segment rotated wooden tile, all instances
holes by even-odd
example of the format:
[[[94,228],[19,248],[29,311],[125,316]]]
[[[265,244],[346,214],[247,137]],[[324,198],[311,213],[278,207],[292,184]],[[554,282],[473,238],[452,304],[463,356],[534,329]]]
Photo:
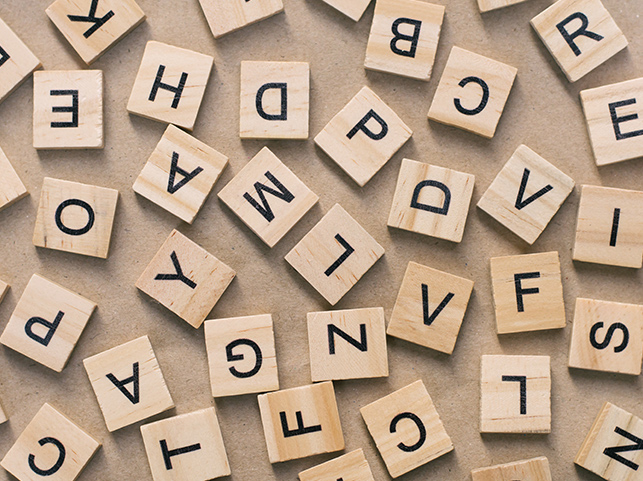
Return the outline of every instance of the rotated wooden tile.
[[[2,424],[8,421],[8,417],[4,411],[1,402],[0,405],[0,424]]]
[[[10,285],[5,282],[1,280],[0,281],[0,304],[3,300],[7,293],[10,288]]]
[[[299,473],[299,481],[335,481],[339,479],[343,481],[375,481],[370,468],[361,448]]]
[[[371,2],[371,0],[322,0],[326,3],[330,5],[342,13],[350,18],[355,21],[359,21],[368,6]]]
[[[25,197],[29,194],[26,188],[19,177],[3,150],[0,147],[0,211]]]
[[[472,481],[552,481],[549,463],[547,457],[539,457],[527,460],[519,461],[483,468],[476,469],[472,471]]]
[[[0,20],[0,103],[12,93],[16,89],[36,70],[42,67],[41,62],[1,18]]]
[[[240,29],[246,26],[268,18],[284,10],[282,0],[254,0],[251,2],[248,0],[199,0],[201,6],[211,30],[214,38],[218,38],[226,34]]]
[[[479,9],[482,13],[503,8],[509,6],[517,4],[522,3],[527,0],[478,0],[478,5]]]

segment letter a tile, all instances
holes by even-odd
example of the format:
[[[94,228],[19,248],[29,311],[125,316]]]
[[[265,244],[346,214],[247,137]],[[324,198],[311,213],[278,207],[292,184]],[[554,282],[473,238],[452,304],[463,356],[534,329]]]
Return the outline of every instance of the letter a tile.
[[[24,185],[2,149],[0,147],[0,211],[28,195],[28,191]]]
[[[0,103],[12,93],[16,89],[36,70],[42,67],[41,62],[1,18],[0,20]]]
[[[226,34],[240,29],[246,26],[268,18],[284,10],[282,0],[199,0],[201,6],[211,30],[214,38],[218,38]]]
[[[472,471],[472,481],[512,481],[516,480],[525,481],[552,481],[549,462],[545,456],[532,459],[504,464],[483,468],[476,469]]]
[[[335,481],[339,479],[346,481],[375,481],[369,465],[361,448],[351,452],[299,473],[299,477],[300,481]]]
[[[337,203],[322,219],[286,256],[286,261],[316,289],[331,305],[335,305],[360,279],[384,253],[384,249]]]

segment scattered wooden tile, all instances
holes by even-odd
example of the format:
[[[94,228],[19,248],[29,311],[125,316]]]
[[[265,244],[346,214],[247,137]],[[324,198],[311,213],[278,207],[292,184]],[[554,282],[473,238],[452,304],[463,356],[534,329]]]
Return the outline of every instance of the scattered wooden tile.
[[[481,433],[549,433],[551,429],[551,377],[549,356],[523,356],[483,355],[481,373],[481,398],[480,429]]]
[[[527,0],[478,0],[479,9],[482,13],[503,8],[509,6],[525,2]]]
[[[150,40],[146,46],[139,70],[127,106],[128,112],[157,121],[174,124],[189,130],[193,129],[214,62],[213,57],[189,50]]]
[[[315,384],[259,395],[258,400],[270,462],[276,463],[344,449],[344,441],[332,381]]]
[[[510,481],[514,480],[527,481],[552,481],[549,463],[547,457],[539,457],[531,459],[504,464],[472,470],[472,481]]]
[[[385,377],[389,375],[384,312],[382,307],[333,311],[313,312],[307,314],[311,373],[313,382],[335,380]]]
[[[628,46],[628,41],[600,0],[559,0],[537,16],[531,20],[531,24],[570,82],[575,82]]]
[[[388,222],[388,226],[402,229],[455,242],[461,242],[463,236],[476,176],[404,158],[401,165]]]
[[[339,165],[354,181],[363,186],[379,171],[412,135],[411,129],[368,87],[363,87],[353,99],[335,116],[315,138],[315,143]]]
[[[145,270],[136,282],[136,287],[166,307],[194,327],[198,329],[237,273],[201,247],[174,229]]]
[[[578,298],[576,302],[569,359],[569,367],[637,375],[641,374],[641,365],[643,361],[643,305],[637,305]]]
[[[5,413],[2,407],[1,402],[0,404],[0,424],[2,424],[8,421],[8,417]]]
[[[643,210],[643,191],[636,191],[595,186],[582,185],[573,253],[573,260],[578,261],[634,268],[641,268],[643,264],[643,219],[640,214]]]
[[[279,62],[241,61],[240,114],[240,138],[245,139],[309,139],[309,123],[310,71],[309,64],[305,62]]]
[[[433,402],[422,381],[419,380],[364,407],[360,411],[370,433],[374,440],[391,476],[396,478],[453,450],[453,444],[443,426]]]
[[[111,432],[158,414],[174,407],[174,403],[168,389],[148,337],[144,336],[85,359],[83,362],[109,431]]]
[[[439,41],[445,10],[444,6],[416,0],[377,0],[372,26],[366,52],[365,65],[367,69],[386,72],[427,81],[430,79]]]
[[[31,278],[0,338],[0,343],[57,372],[61,372],[68,360],[91,315],[96,307],[95,303],[56,284],[34,273]]]
[[[566,324],[561,272],[558,252],[551,252],[491,258],[491,277],[498,334],[565,328]]]
[[[2,460],[0,465],[20,481],[34,481],[40,479],[53,479],[61,481],[72,481],[76,479],[101,445],[78,426],[58,411],[48,404],[44,404],[13,445]]]
[[[103,122],[103,70],[71,70],[69,71],[39,71],[34,73],[33,147],[37,149],[102,149],[104,145]]]
[[[188,223],[192,223],[227,164],[228,158],[214,149],[173,125],[169,125],[133,186],[134,191]]]
[[[114,218],[118,197],[118,190],[45,177],[43,184],[33,238],[33,242],[35,246],[106,259],[108,255]]]
[[[368,6],[371,2],[371,0],[322,0],[333,7],[356,22],[359,21]]]
[[[27,196],[28,192],[3,150],[0,147],[0,211]]]
[[[10,285],[5,282],[1,280],[0,281],[0,302],[2,302],[2,301],[6,295],[10,287]]]
[[[476,205],[530,245],[535,242],[572,191],[575,185],[574,180],[526,146],[520,145]]]
[[[320,293],[331,305],[335,305],[361,278],[384,253],[384,249],[337,203],[322,219],[285,257],[286,261]]]
[[[335,481],[339,479],[343,481],[374,481],[370,467],[361,448],[299,473],[299,481]]]
[[[254,0],[250,2],[247,0],[199,0],[203,11],[215,39],[226,34],[240,29],[246,26],[263,20],[283,11],[284,9],[282,0]]]
[[[215,408],[209,408],[177,416],[141,426],[141,432],[152,474],[154,481],[174,481],[195,480],[204,481],[230,475],[231,473],[223,440]]]
[[[12,93],[16,89],[36,70],[42,67],[41,62],[1,18],[0,20],[0,103]]]
[[[218,194],[219,198],[254,232],[270,247],[274,247],[292,228],[318,201],[318,196],[314,193],[285,165],[265,146]]]
[[[453,47],[438,86],[428,114],[429,119],[466,130],[488,138],[493,138],[517,73],[516,68],[457,47]]]
[[[643,435],[643,420],[624,410],[606,401],[603,406],[576,456],[574,463],[596,474],[607,481],[634,481],[640,479],[640,467],[643,463],[643,452],[641,448]]]
[[[145,20],[146,16],[134,0],[86,0],[82,1],[74,0],[57,0],[45,10],[48,16],[87,65],[92,63],[106,51]]]
[[[279,383],[272,315],[259,315],[206,321],[204,325],[205,337],[212,394],[214,398],[253,393],[258,393],[279,390]]]
[[[433,269],[413,262],[409,262],[391,317],[387,331],[389,335],[448,354],[452,354],[467,307],[474,283],[473,281]]]

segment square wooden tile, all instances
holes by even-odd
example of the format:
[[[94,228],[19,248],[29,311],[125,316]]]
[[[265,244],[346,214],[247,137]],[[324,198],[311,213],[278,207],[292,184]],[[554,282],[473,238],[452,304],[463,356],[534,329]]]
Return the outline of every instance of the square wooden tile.
[[[422,381],[419,380],[360,409],[360,411],[370,433],[374,440],[391,476],[396,478],[453,450],[453,444],[444,428],[433,402]]]
[[[551,377],[549,356],[523,356],[483,355],[481,371],[480,433],[549,433],[551,429]]]
[[[275,463],[312,456],[318,454],[334,452],[344,449],[344,441],[332,381],[283,390],[258,396],[258,400],[270,462]]]
[[[427,81],[430,79],[439,41],[445,10],[444,6],[416,0],[377,0],[372,26],[366,52],[365,67],[371,70],[386,72]]]
[[[551,252],[490,258],[493,295],[498,334],[565,328],[566,321],[560,263],[558,252]]]
[[[278,372],[272,315],[261,315],[213,320],[206,321],[204,325],[205,338],[212,394],[214,398],[254,393],[258,393],[279,390]]]
[[[628,41],[600,0],[559,0],[531,20],[531,24],[570,82],[575,82],[628,46]]]
[[[240,138],[245,139],[308,139],[309,127],[310,68],[307,62],[277,62],[241,61],[240,114]]]
[[[285,257],[286,261],[305,279],[332,305],[336,304],[384,254],[384,249],[337,203],[321,220]]]
[[[10,285],[5,282],[1,280],[0,281],[0,303],[1,303],[10,288]]]
[[[199,0],[203,11],[215,39],[226,34],[240,29],[246,26],[268,18],[284,10],[282,0],[254,0],[250,2],[247,0]]]
[[[318,196],[309,189],[301,180],[265,146],[218,194],[219,198],[254,232],[270,247],[274,247],[318,201]]]
[[[412,160],[404,159],[401,165],[387,226],[402,229],[455,242],[461,242],[468,214],[476,176]]]
[[[520,145],[476,205],[530,245],[535,242],[572,191],[575,185],[574,180],[526,146]]]
[[[174,407],[174,403],[168,389],[148,337],[144,336],[85,359],[83,363],[104,417],[108,430],[111,432],[158,414]]]
[[[39,71],[34,73],[33,147],[37,149],[102,149],[104,145],[103,122],[103,70],[71,70],[69,71]]]
[[[429,119],[475,133],[487,138],[493,138],[517,73],[517,69],[500,62],[453,46],[438,86],[428,114]]]
[[[581,91],[580,95],[596,164],[600,166],[633,159],[643,157],[643,77],[632,80]]]
[[[478,4],[480,12],[484,13],[490,11],[495,10],[509,6],[525,2],[527,0],[478,0]]]
[[[145,270],[136,282],[136,287],[163,305],[194,327],[199,328],[216,303],[232,281],[237,273],[201,247],[174,229]]]
[[[388,335],[452,355],[474,285],[473,281],[421,265],[413,262],[409,262],[391,317],[387,331]]]
[[[637,305],[578,298],[576,302],[569,359],[569,366],[575,368],[631,374],[637,376],[641,374],[641,365],[643,361],[643,305]]]
[[[0,211],[27,196],[29,193],[16,172],[3,150],[0,147]]]
[[[7,453],[0,463],[3,468],[21,481],[35,481],[41,479],[50,479],[60,481],[72,481],[76,479],[101,445],[72,421],[48,404],[44,404]]]
[[[382,168],[412,135],[411,129],[368,87],[363,87],[353,99],[335,116],[315,138],[315,143],[355,181],[362,187]]]
[[[134,191],[188,223],[192,223],[227,164],[228,158],[214,149],[173,125],[169,125],[135,182],[133,186]]]
[[[359,21],[365,11],[371,2],[371,0],[322,0],[326,3],[330,5],[342,13],[350,18],[355,21]]]
[[[45,177],[43,183],[32,243],[36,246],[106,259],[108,255],[118,195],[118,190]]]
[[[596,186],[582,185],[576,228],[576,233],[573,254],[573,260],[578,261],[634,268],[641,268],[643,264],[643,218],[641,214],[643,210],[643,191],[636,191]]]
[[[46,9],[47,15],[87,65],[92,63],[106,51],[145,20],[146,16],[134,0],[72,0],[57,0]]]
[[[516,480],[525,481],[552,481],[549,463],[547,457],[539,457],[531,459],[504,464],[483,468],[472,470],[472,481],[512,481]]]
[[[16,89],[36,70],[42,67],[41,62],[1,18],[0,20],[0,103],[12,93]]]
[[[57,372],[61,372],[68,360],[91,315],[96,307],[95,303],[56,284],[34,273],[27,285],[0,338],[0,343]]]
[[[225,476],[230,476],[231,472],[215,408],[209,408],[173,417],[142,426],[141,431],[149,463],[154,481],[175,481],[182,480],[205,481]]]
[[[389,375],[384,312],[383,308],[364,308],[360,309],[314,312],[307,314],[311,374],[313,382],[333,380],[385,377]]]
[[[370,467],[361,448],[299,473],[299,481],[335,481],[340,478],[343,481],[374,481]]]
[[[8,417],[4,411],[2,407],[2,405],[0,402],[0,424],[2,424],[8,421]]]
[[[193,51],[154,41],[149,41],[146,46],[127,106],[128,112],[157,121],[174,124],[189,130],[193,129],[214,62],[213,57]]]

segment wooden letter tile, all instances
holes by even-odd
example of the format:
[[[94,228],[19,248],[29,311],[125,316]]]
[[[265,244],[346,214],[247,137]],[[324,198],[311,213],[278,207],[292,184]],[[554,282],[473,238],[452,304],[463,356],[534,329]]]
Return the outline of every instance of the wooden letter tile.
[[[407,159],[404,159],[401,166],[391,210],[388,221],[388,226],[402,229],[459,243],[462,239],[467,218],[475,181],[475,175],[460,172]]]
[[[576,456],[574,463],[596,474],[607,481],[637,481],[641,479],[641,465],[643,465],[643,451],[640,447],[643,443],[643,420],[607,401],[603,406]]]
[[[316,289],[331,305],[335,305],[361,278],[384,253],[384,249],[337,203],[322,219],[285,257],[286,261]]]
[[[175,407],[148,337],[144,336],[83,360],[83,362],[109,431],[112,432]]]
[[[225,476],[229,476],[231,473],[215,407],[205,409],[166,419],[142,426],[141,431],[149,463],[154,481],[206,481]]]
[[[199,0],[201,6],[211,30],[214,38],[218,38],[226,34],[240,29],[246,26],[268,18],[284,10],[282,0]]]
[[[0,402],[0,424],[2,424],[8,421],[8,417],[4,411]]]
[[[643,210],[643,191],[636,191],[584,185],[582,187],[576,229],[576,235],[573,253],[573,260],[578,261],[634,268],[641,268],[643,264],[643,218],[641,214]]]
[[[566,322],[559,254],[555,252],[551,252],[491,258],[490,262],[493,293],[498,334],[565,328]]]
[[[551,429],[551,380],[549,356],[521,356],[485,355],[482,358],[481,379],[481,408],[480,429],[481,433],[549,433]]]
[[[337,451],[344,449],[344,441],[332,381],[259,395],[258,400],[270,462],[274,463]]]
[[[32,243],[36,246],[106,259],[108,255],[113,224],[118,197],[118,190],[49,178],[45,178],[43,184]]]
[[[0,147],[0,211],[27,196],[28,192],[3,150]]]
[[[476,205],[530,245],[535,242],[572,191],[575,185],[575,181],[526,146],[521,144]]]
[[[0,281],[0,303],[1,303],[10,288],[10,285],[5,282],[1,280]]]
[[[308,314],[308,334],[312,382],[331,380],[337,380],[382,377],[388,377],[388,363],[384,311],[381,307],[349,310],[314,312]]]
[[[219,193],[219,198],[254,232],[270,247],[276,245],[292,228],[318,201],[318,197],[285,165],[265,146]]]
[[[42,67],[41,62],[10,28],[1,18],[0,20],[0,103],[16,89],[36,70]]]
[[[73,481],[79,476],[81,472],[101,445],[78,426],[58,411],[48,404],[44,404],[16,441],[0,463],[0,465],[20,481],[36,481],[44,479],[49,479],[59,481]]]
[[[528,460],[520,461],[478,469],[472,471],[472,481],[552,481],[548,458],[544,457],[539,457]]]
[[[48,16],[80,56],[88,65],[92,63],[113,45],[145,20],[145,15],[134,0],[57,0],[45,10]]]
[[[516,68],[457,47],[453,47],[438,86],[428,114],[429,119],[466,130],[488,138],[493,138],[517,73]]]
[[[194,327],[199,328],[209,313],[237,274],[232,269],[179,232],[174,230],[165,242],[137,281],[136,287],[166,307]]]
[[[100,149],[104,148],[103,123],[103,70],[41,71],[34,73],[33,147],[37,149]]]
[[[374,440],[391,476],[396,478],[453,450],[453,444],[444,428],[434,404],[423,383],[419,380],[360,409],[360,411],[370,433]]]
[[[0,343],[58,372],[62,371],[70,356],[91,315],[96,307],[95,303],[60,286],[40,276],[33,274],[0,338]]]
[[[341,478],[344,481],[375,481],[370,468],[361,448],[334,459],[299,473],[299,481],[336,481]]]
[[[570,367],[592,370],[614,372],[636,375],[641,374],[641,365],[643,361],[643,305],[637,305],[578,298],[576,304],[573,325],[569,362]]]
[[[279,384],[272,315],[259,315],[206,321],[204,325],[206,346],[212,394],[214,398],[237,395],[279,390]]]
[[[371,70],[386,72],[427,81],[430,79],[439,39],[445,10],[444,6],[416,0],[377,0],[372,26],[366,52],[365,67]]]
[[[524,2],[525,0],[478,0],[478,4],[480,12],[486,12],[502,8]]]
[[[202,142],[173,125],[169,125],[133,186],[134,191],[188,223],[192,223],[228,162],[228,158]]]
[[[570,82],[575,82],[628,46],[628,41],[600,0],[559,0],[530,21],[531,24]]]
[[[240,126],[240,138],[245,139],[308,139],[309,131],[309,105],[310,73],[309,64],[304,62],[267,62],[241,61]]]
[[[413,262],[409,262],[395,305],[387,331],[389,335],[448,354],[452,354],[467,307],[474,284],[472,281],[427,267]]]
[[[355,21],[359,21],[368,6],[371,2],[371,0],[322,0],[326,3],[330,5],[339,11],[350,18]]]
[[[189,130],[193,130],[214,61],[213,57],[189,50],[154,41],[148,41],[127,107],[128,112],[162,122],[174,124]]]
[[[412,135],[411,129],[368,87],[363,87],[357,95],[335,116],[315,138],[315,143],[341,167],[354,181],[363,186],[379,171]]]

